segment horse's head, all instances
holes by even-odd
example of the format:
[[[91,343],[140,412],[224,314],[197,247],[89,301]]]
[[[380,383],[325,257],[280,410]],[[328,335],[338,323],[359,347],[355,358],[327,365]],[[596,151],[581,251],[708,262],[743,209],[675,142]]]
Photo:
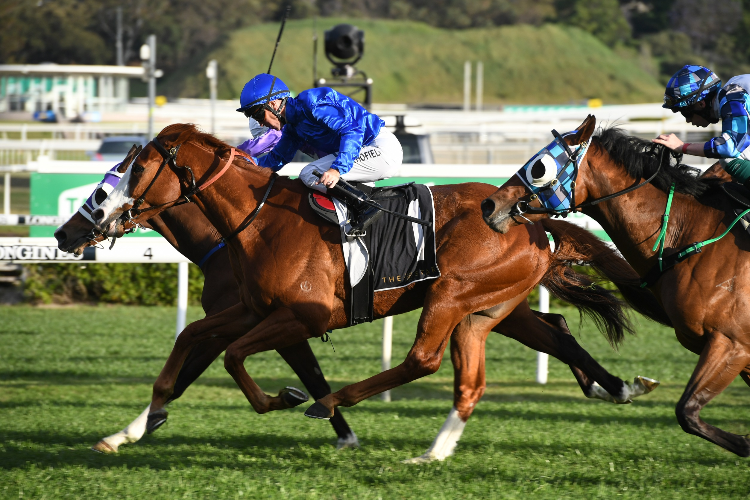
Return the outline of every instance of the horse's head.
[[[134,145],[121,163],[117,165],[105,174],[104,178],[96,187],[89,197],[73,216],[56,230],[54,235],[57,240],[59,250],[80,255],[85,247],[99,243],[107,237],[120,236],[133,225],[117,220],[107,226],[106,230],[102,231],[97,230],[92,214],[104,201],[115,187],[133,160],[141,152],[141,147]]]
[[[533,222],[550,215],[567,213],[573,209],[576,203],[584,200],[586,196],[585,186],[581,184],[578,170],[583,161],[595,128],[596,121],[594,115],[589,115],[575,131],[561,135],[554,132],[555,140],[530,159],[518,172],[492,195],[481,202],[481,208],[484,220],[495,231],[505,233],[514,225]]]
[[[99,229],[103,231],[124,214],[127,221],[153,217],[161,212],[182,202],[188,196],[195,194],[195,178],[204,172],[194,172],[189,166],[178,166],[177,163],[190,164],[198,168],[205,162],[190,161],[188,157],[191,153],[182,148],[196,134],[204,136],[191,125],[176,124],[165,128],[156,138],[146,145],[123,175],[121,180],[108,196],[91,215]],[[183,188],[183,182],[187,184],[188,193]]]

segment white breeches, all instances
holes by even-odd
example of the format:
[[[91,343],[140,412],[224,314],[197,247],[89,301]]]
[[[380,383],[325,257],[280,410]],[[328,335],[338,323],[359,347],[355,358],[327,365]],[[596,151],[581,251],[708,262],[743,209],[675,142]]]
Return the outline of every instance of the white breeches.
[[[403,149],[394,134],[383,127],[375,139],[370,145],[361,148],[359,156],[355,159],[351,170],[340,177],[347,181],[357,181],[367,183],[373,183],[378,180],[389,178],[397,173],[403,159]],[[328,171],[338,155],[331,154],[314,161],[303,168],[300,173],[300,178],[305,185],[322,192],[326,192],[325,186],[315,183],[319,178],[311,173],[315,170],[321,173]]]

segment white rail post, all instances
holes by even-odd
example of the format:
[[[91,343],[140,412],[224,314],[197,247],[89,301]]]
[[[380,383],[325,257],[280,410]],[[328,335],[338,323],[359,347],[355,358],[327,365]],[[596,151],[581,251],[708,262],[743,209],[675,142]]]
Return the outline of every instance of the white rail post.
[[[476,94],[475,98],[476,102],[476,111],[482,111],[483,105],[483,62],[479,61],[476,68]]]
[[[537,352],[537,366],[536,379],[537,383],[546,384],[548,375],[548,363],[549,357],[547,353]],[[543,313],[549,313],[549,292],[545,287],[540,285],[539,288],[539,311]]]
[[[471,61],[465,61],[464,68],[464,91],[463,110],[467,112],[471,109]]]
[[[392,344],[393,317],[389,316],[384,318],[383,323],[382,357],[382,371],[388,370],[391,366]],[[391,402],[391,397],[390,390],[382,392],[382,400],[385,402]]]
[[[185,327],[186,321],[186,316],[188,301],[188,262],[180,262],[178,265],[178,292],[177,309],[176,332],[175,341]]]
[[[10,172],[6,172],[4,175],[4,199],[3,197],[4,214],[6,215],[10,214],[10,199],[11,195],[10,188],[11,187],[10,182]]]

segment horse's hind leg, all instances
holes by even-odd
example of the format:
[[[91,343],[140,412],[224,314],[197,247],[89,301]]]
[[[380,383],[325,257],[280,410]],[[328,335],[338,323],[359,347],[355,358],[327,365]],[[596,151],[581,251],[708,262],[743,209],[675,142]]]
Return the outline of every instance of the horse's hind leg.
[[[619,378],[610,374],[592,358],[590,354],[578,344],[574,337],[567,332],[562,332],[539,320],[533,313],[527,304],[521,304],[510,313],[506,319],[493,328],[494,331],[514,339],[535,350],[546,353],[569,365],[579,368],[587,378],[582,386],[584,390],[591,380],[598,382],[605,392],[612,396],[614,401],[620,403],[631,403],[631,398],[644,393],[635,385],[627,384]]]
[[[308,341],[304,341],[292,346],[277,349],[277,351],[295,372],[313,398],[318,399],[330,394],[331,389],[322,372]],[[345,420],[338,408],[330,421],[338,437],[337,449],[355,447],[359,445],[357,437]]]
[[[608,393],[590,377],[579,368],[573,365],[568,365],[584,394],[587,398],[594,399],[600,399],[608,402],[617,403],[614,397]],[[629,384],[630,399],[652,392],[660,384],[656,380],[641,376],[636,376],[634,380],[633,384]],[[549,313],[543,313],[533,310],[532,312],[537,318],[557,330],[568,335],[572,335],[563,316],[559,314]],[[538,330],[532,330],[531,335],[540,334],[547,334]],[[530,343],[529,335],[526,341]]]
[[[486,385],[485,368],[485,347],[487,337],[498,319],[472,314],[463,319],[455,328],[451,336],[450,350],[454,371],[454,404],[445,422],[428,450],[421,456],[405,461],[405,463],[421,463],[437,460],[442,460],[452,455],[466,424],[476,405],[484,393]]]
[[[692,376],[676,408],[676,415],[682,429],[686,432],[700,437],[718,445],[742,457],[750,457],[750,441],[748,437],[729,433],[706,423],[700,417],[700,411],[706,404],[723,391],[750,362],[750,353],[747,348],[720,334],[710,334],[708,341],[704,347]]]
[[[740,371],[740,375],[743,380],[746,384],[746,385],[750,386],[750,366],[747,366],[741,373]]]

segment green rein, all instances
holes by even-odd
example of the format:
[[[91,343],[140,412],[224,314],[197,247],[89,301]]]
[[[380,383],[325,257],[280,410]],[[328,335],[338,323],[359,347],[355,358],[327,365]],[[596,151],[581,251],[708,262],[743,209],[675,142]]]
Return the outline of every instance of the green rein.
[[[663,253],[671,207],[675,189],[675,184],[673,183],[670,188],[665,212],[660,233],[652,249],[655,253],[658,249],[657,265],[653,267],[645,277],[641,281],[641,288],[654,285],[661,275],[666,271],[695,253],[700,253],[704,246],[714,243],[727,235],[738,221],[745,215],[750,212],[750,209],[747,209],[737,216],[724,233],[717,237],[690,245],[672,256],[668,257],[669,261],[665,265],[663,257]]]

